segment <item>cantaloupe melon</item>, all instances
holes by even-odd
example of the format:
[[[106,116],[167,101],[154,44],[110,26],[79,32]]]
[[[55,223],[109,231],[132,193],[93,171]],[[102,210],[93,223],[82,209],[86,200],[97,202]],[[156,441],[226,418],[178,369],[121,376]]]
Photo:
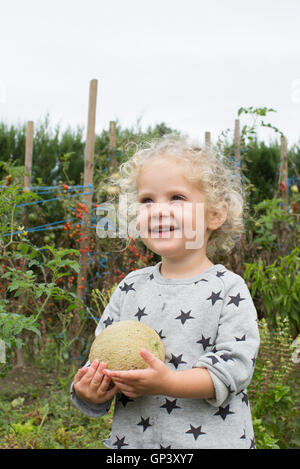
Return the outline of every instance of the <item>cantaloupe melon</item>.
[[[158,358],[163,361],[165,360],[165,351],[163,343],[158,334],[147,324],[132,320],[123,320],[112,324],[107,327],[97,336],[92,344],[89,357],[90,363],[97,359],[107,364],[107,369],[114,370],[124,370],[144,369],[149,366],[143,359],[140,354],[140,349],[145,348]]]

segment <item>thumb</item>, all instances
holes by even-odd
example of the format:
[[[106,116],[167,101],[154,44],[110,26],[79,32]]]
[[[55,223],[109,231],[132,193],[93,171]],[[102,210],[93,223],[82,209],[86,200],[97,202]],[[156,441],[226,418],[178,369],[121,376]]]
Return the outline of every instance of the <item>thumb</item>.
[[[152,368],[157,368],[161,363],[162,362],[149,351],[147,349],[141,348],[140,350],[140,354],[145,362]]]

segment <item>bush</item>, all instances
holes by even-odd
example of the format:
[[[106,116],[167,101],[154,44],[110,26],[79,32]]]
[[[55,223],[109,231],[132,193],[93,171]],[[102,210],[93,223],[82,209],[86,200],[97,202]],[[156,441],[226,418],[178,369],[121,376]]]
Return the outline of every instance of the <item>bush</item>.
[[[259,323],[261,343],[253,378],[248,390],[252,410],[255,439],[257,448],[266,449],[282,449],[299,447],[300,441],[297,432],[300,424],[299,411],[300,402],[297,392],[295,378],[296,367],[292,360],[292,341],[290,335],[289,320],[277,316],[277,328],[270,328],[264,318]]]
[[[253,297],[257,296],[262,297],[261,306],[263,310],[262,312],[267,319],[274,327],[278,326],[281,315],[289,320],[292,335],[297,335],[300,329],[300,297],[299,293],[300,289],[300,248],[295,247],[288,256],[281,256],[272,264],[264,267],[261,259],[256,263],[248,264],[244,274],[244,279],[251,282],[250,288]]]

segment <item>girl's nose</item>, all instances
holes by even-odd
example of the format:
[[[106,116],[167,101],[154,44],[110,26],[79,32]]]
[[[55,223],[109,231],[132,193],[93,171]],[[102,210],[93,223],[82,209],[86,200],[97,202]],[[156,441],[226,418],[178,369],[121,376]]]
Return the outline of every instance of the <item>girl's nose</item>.
[[[156,204],[151,204],[150,211],[151,218],[155,220],[160,220],[165,219],[167,220],[173,217],[172,209],[168,203],[154,203]]]

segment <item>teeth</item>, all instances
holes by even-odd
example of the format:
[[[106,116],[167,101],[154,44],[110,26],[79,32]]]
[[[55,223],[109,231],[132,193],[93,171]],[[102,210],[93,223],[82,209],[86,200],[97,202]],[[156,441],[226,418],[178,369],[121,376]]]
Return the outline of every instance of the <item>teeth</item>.
[[[171,228],[162,228],[161,230],[159,229],[155,229],[151,231],[156,232],[161,232],[174,231],[175,229],[174,227],[173,231]]]

